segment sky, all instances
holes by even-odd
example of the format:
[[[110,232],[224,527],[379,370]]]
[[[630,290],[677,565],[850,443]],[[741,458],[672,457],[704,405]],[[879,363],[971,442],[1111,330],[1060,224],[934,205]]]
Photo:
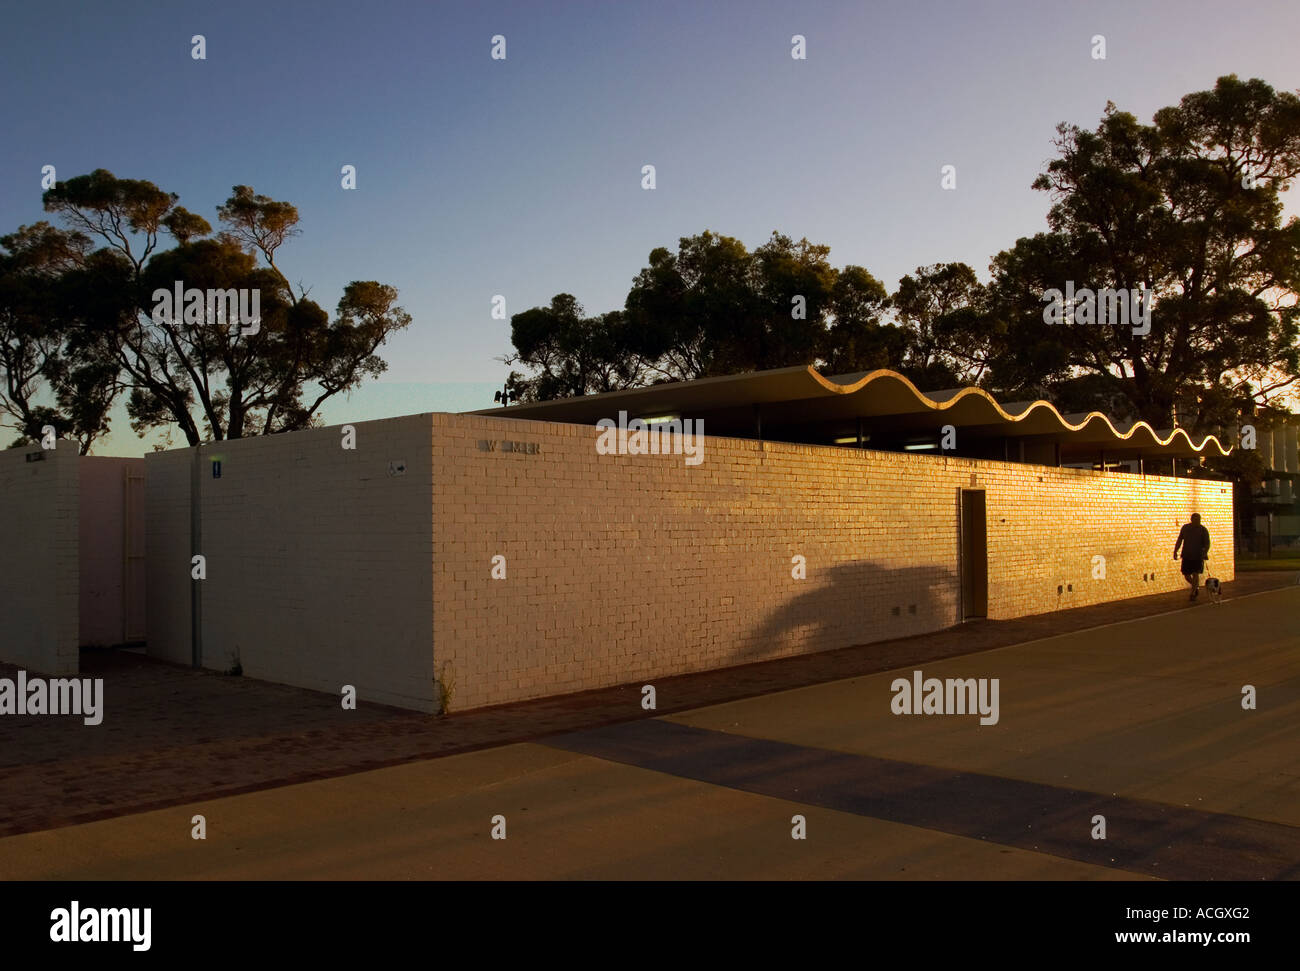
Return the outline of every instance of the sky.
[[[740,3],[434,2],[60,2],[6,5],[0,59],[0,235],[48,217],[41,207],[41,167],[53,164],[61,181],[99,168],[156,183],[216,226],[216,210],[237,183],[298,207],[301,233],[276,254],[285,276],[331,313],[348,281],[373,279],[394,286],[414,322],[380,350],[389,367],[383,378],[324,406],[326,425],[421,412],[486,408],[508,374],[509,321],[491,318],[492,297],[505,296],[507,316],[571,292],[591,314],[618,309],[651,250],[708,229],[758,247],[775,231],[829,246],[833,265],[863,265],[889,288],[920,265],[964,260],[986,280],[991,256],[1046,227],[1048,196],[1029,187],[1054,154],[1052,141],[1060,121],[1094,129],[1108,100],[1148,123],[1154,111],[1229,74],[1261,78],[1278,90],[1300,91],[1300,4],[1294,0],[1063,2],[1058,0]],[[94,454],[139,455],[163,441],[159,435],[138,438],[119,407],[111,433]],[[356,189],[342,188],[342,166],[356,166]],[[956,189],[940,187],[944,165],[956,167]],[[505,60],[491,58],[494,35],[505,36]],[[791,58],[795,34],[805,37],[806,59]],[[644,165],[655,165],[656,187],[642,189]],[[191,56],[195,34],[204,35],[205,60]],[[1105,60],[1093,58],[1095,34],[1105,37]]]

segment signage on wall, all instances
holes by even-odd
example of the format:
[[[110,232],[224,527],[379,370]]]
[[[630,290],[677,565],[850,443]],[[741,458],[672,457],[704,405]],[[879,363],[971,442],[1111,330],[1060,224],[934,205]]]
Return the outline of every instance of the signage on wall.
[[[478,440],[477,446],[480,451],[495,452],[506,452],[531,455],[540,454],[540,443],[503,440]]]

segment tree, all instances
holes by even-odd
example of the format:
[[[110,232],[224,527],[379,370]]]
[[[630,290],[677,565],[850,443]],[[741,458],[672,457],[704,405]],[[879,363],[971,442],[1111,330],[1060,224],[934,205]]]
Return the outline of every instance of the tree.
[[[589,319],[572,295],[558,294],[548,308],[534,308],[512,317],[514,354],[503,359],[508,364],[522,363],[535,372],[531,378],[512,370],[507,386],[518,400],[542,400],[656,383],[812,364],[839,371],[899,366],[908,348],[907,332],[883,319],[889,298],[883,286],[861,266],[837,271],[829,262],[829,247],[775,232],[751,253],[740,240],[707,231],[680,239],[676,254],[663,247],[655,248],[630,288],[624,310]]]
[[[409,325],[410,317],[396,304],[397,290],[374,281],[353,281],[345,287],[333,319],[303,291],[296,295],[275,259],[281,244],[299,233],[296,208],[238,185],[217,213],[225,229],[214,237],[208,221],[176,204],[179,198],[146,181],[119,179],[101,168],[46,190],[44,208],[63,217],[79,239],[99,238],[105,245],[64,267],[43,299],[56,303],[66,352],[45,370],[60,386],[60,403],[69,422],[92,423],[101,404],[104,415],[117,389],[128,391],[128,414],[137,433],[175,423],[190,444],[312,427],[323,402],[386,370],[376,352],[392,333]],[[221,294],[257,294],[258,321],[236,321],[222,305]],[[219,296],[185,308],[165,306],[176,286]],[[158,250],[164,233],[177,242],[174,248]]]
[[[109,406],[119,389],[115,370],[100,363],[77,360],[70,342],[76,338],[66,309],[73,296],[66,282],[71,274],[93,262],[90,239],[81,233],[61,230],[43,221],[0,238],[0,378],[0,413],[10,418],[20,435],[12,445],[19,446],[39,442],[43,426],[52,426],[58,436],[77,439],[81,454],[87,454],[96,439],[107,431]]]
[[[676,255],[661,246],[649,254],[649,265],[637,274],[624,306],[637,336],[636,351],[649,363],[650,371],[667,380],[690,380],[743,368],[744,352],[735,346],[740,334],[745,334],[756,313],[755,298],[751,287],[753,259],[740,240],[706,231],[696,236],[680,238]]]
[[[680,239],[676,255],[661,247],[650,252],[649,265],[637,275],[624,305],[637,342],[635,350],[651,371],[671,381],[813,363],[825,341],[827,314],[836,273],[826,260],[830,249],[773,232],[767,243],[750,253],[739,239],[707,232]]]
[[[862,266],[847,265],[837,274],[831,292],[829,307],[830,323],[818,362],[831,374],[842,374],[896,367],[905,358],[908,342],[907,332],[886,320],[889,298],[886,288]]]
[[[1300,171],[1300,99],[1255,79],[1245,82],[1227,75],[1212,90],[1186,95],[1178,106],[1160,109],[1149,126],[1109,104],[1095,132],[1064,124],[1058,127],[1058,154],[1033,186],[1051,194],[1050,231],[1020,241],[993,259],[992,302],[1007,333],[1004,351],[993,364],[993,382],[1009,389],[1048,392],[1084,375],[1095,376],[1097,393],[1122,401],[1128,417],[1145,419],[1156,426],[1214,427],[1245,404],[1264,405],[1289,391],[1300,376],[1296,303],[1300,280],[1300,219],[1282,223],[1280,195]],[[1044,294],[1067,283],[1091,289],[1106,287],[1153,293],[1149,335],[1121,326],[1045,326],[1042,317]]]
[[[616,311],[589,318],[573,295],[557,294],[548,307],[532,309],[513,315],[511,322],[512,341],[517,351],[503,360],[508,364],[520,363],[537,372],[531,379],[512,371],[508,385],[513,400],[536,401],[617,390],[643,384],[646,368],[634,348],[636,341],[622,312]]]
[[[895,319],[908,333],[909,341],[898,368],[919,387],[932,390],[980,384],[1001,347],[999,322],[987,314],[987,297],[972,268],[962,262],[918,267],[914,275],[904,276],[890,302]]]
[[[751,285],[756,316],[734,340],[739,360],[747,365],[743,370],[756,370],[814,363],[827,338],[827,319],[832,308],[837,272],[829,263],[830,246],[810,244],[806,237],[796,243],[789,237],[774,230],[768,241],[754,251],[752,256]]]

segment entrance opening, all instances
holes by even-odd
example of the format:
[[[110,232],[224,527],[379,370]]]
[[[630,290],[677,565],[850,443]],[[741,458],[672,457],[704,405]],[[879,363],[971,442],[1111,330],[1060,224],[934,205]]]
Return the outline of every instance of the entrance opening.
[[[962,489],[961,494],[960,534],[961,543],[962,620],[987,617],[988,584],[987,577],[987,538],[986,531],[985,490]]]
[[[146,578],[144,541],[145,531],[143,519],[145,474],[142,470],[135,472],[128,465],[124,470],[124,497],[122,545],[124,564],[122,587],[122,643],[131,644],[143,642],[146,636],[145,585]]]

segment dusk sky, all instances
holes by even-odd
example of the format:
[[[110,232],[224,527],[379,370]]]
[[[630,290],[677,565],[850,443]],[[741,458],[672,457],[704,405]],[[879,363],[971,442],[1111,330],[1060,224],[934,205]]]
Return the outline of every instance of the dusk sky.
[[[0,60],[4,136],[0,142],[0,234],[42,219],[40,169],[54,164],[60,181],[104,167],[120,177],[151,180],[217,226],[215,209],[238,183],[299,207],[301,232],[276,258],[287,276],[331,313],[347,281],[370,278],[395,286],[414,323],[380,351],[390,366],[382,381],[324,407],[325,424],[430,411],[488,407],[509,370],[495,359],[511,351],[509,321],[490,318],[491,298],[502,293],[510,315],[570,292],[593,314],[619,308],[651,249],[709,229],[758,247],[775,230],[830,246],[833,265],[862,264],[889,288],[920,264],[964,260],[985,279],[993,254],[1046,227],[1047,195],[1029,188],[1050,157],[1057,122],[1095,127],[1108,99],[1148,123],[1153,112],[1232,73],[1290,91],[1300,90],[1296,0],[1245,3],[1172,2],[622,3],[108,3],[95,7],[57,2],[8,6]],[[142,454],[159,438],[137,439],[120,408],[112,433],[95,454]],[[957,190],[940,189],[940,168],[957,166]],[[807,37],[807,60],[791,59],[793,34]],[[355,192],[339,185],[345,163],[358,169]],[[657,189],[641,189],[641,167],[656,166]],[[494,34],[507,38],[506,60],[489,57]],[[206,38],[206,61],[190,57],[193,34]],[[1106,60],[1090,56],[1095,34],[1106,37]]]

